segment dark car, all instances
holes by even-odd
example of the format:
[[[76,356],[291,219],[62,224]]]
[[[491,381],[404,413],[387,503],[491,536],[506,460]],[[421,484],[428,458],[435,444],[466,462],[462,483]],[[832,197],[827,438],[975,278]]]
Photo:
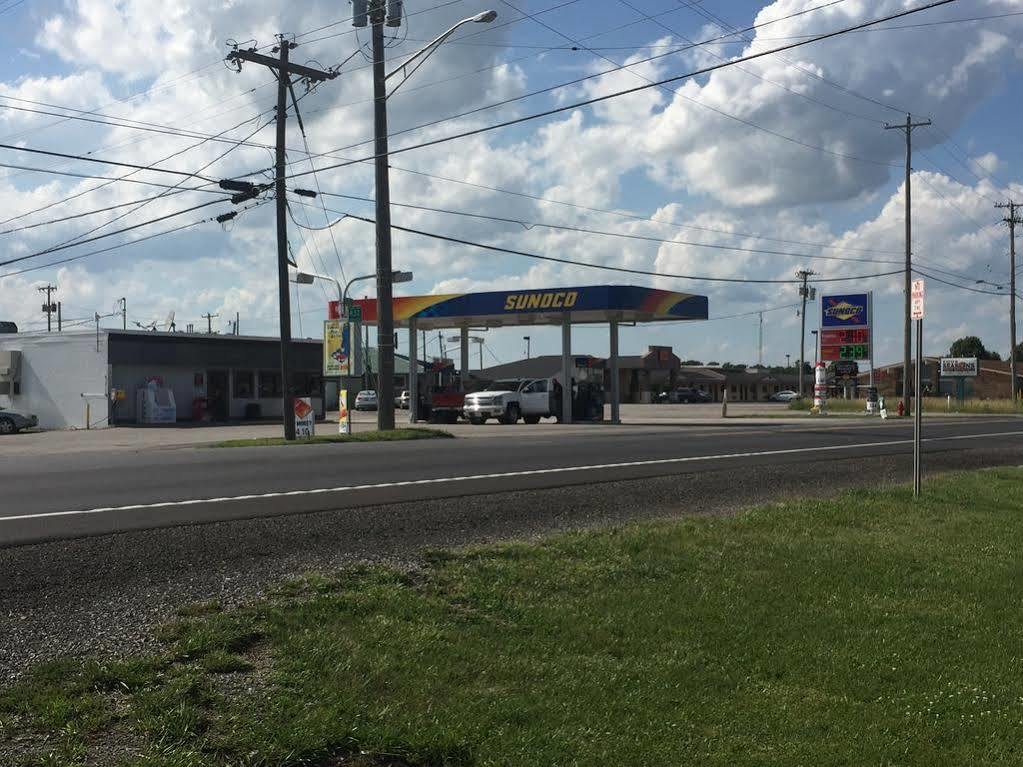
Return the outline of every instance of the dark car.
[[[23,429],[35,428],[38,424],[38,420],[36,416],[31,414],[25,415],[13,411],[0,408],[0,434],[13,434]]]
[[[710,395],[703,391],[698,389],[686,387],[680,387],[673,390],[666,392],[661,395],[660,401],[666,403],[680,403],[684,404],[697,403],[708,403],[713,401]]]

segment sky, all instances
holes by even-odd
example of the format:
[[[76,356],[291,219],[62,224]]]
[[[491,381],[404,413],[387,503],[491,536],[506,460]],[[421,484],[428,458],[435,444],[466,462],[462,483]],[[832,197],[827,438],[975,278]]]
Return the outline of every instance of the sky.
[[[388,99],[394,225],[580,263],[560,264],[394,231],[393,266],[415,274],[399,295],[608,284],[635,284],[709,296],[711,321],[622,328],[621,353],[640,354],[650,345],[670,345],[683,360],[756,363],[761,311],[765,365],[799,357],[798,269],[813,270],[818,295],[874,291],[876,364],[895,362],[901,355],[903,263],[905,135],[884,124],[931,120],[913,131],[912,212],[914,260],[928,281],[924,353],[941,355],[958,336],[975,335],[1004,356],[1009,348],[1009,234],[996,203],[1023,199],[1018,125],[1023,93],[1023,0],[959,0],[884,24],[686,78],[690,72],[927,4],[927,0],[538,0],[406,0],[403,26],[388,29],[388,71],[461,19],[493,8],[495,22],[462,26]],[[267,68],[247,63],[238,71],[223,60],[234,44],[269,51],[278,32],[297,42],[291,60],[340,72],[314,88],[296,87],[304,134],[290,109],[287,146],[292,185],[340,196],[290,197],[289,246],[300,268],[343,281],[375,271],[374,226],[344,214],[373,218],[373,178],[372,157],[372,88],[368,30],[351,27],[349,4],[316,0],[0,0],[0,164],[0,194],[0,263],[0,292],[0,317],[31,331],[46,327],[38,287],[53,283],[70,327],[91,327],[93,314],[112,315],[124,296],[129,326],[165,325],[172,311],[178,329],[207,327],[226,333],[237,315],[243,334],[277,334],[276,224],[272,199],[233,206],[214,191],[219,178],[269,179],[276,83]],[[560,352],[558,328],[509,328],[485,332],[485,364],[520,359],[529,334],[532,355]],[[291,286],[293,334],[319,337],[332,282]],[[422,144],[673,77],[675,82],[433,145]],[[573,352],[603,355],[609,350],[605,326],[579,327],[573,332]],[[159,172],[19,151],[42,150],[163,170]],[[678,276],[650,276],[593,269],[588,263]],[[353,287],[355,296],[372,295],[372,281]],[[232,209],[240,214],[228,223],[210,219]],[[807,339],[819,312],[809,307]],[[436,356],[439,340],[431,337],[426,354]],[[118,327],[119,313],[100,322]]]

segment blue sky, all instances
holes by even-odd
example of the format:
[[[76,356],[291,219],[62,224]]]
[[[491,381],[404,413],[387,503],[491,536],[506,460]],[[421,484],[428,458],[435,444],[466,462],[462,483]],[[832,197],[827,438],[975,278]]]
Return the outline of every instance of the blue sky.
[[[392,201],[663,239],[664,244],[493,222],[396,207],[394,223],[481,242],[593,263],[723,278],[782,279],[804,266],[832,279],[895,270],[902,250],[902,136],[881,126],[910,108],[936,125],[914,133],[914,248],[922,267],[952,284],[930,284],[927,353],[940,353],[960,334],[976,334],[1004,354],[1008,348],[1007,235],[992,204],[1019,192],[1019,121],[1022,14],[1022,0],[963,0],[896,22],[922,26],[849,35],[640,94],[393,157]],[[0,142],[148,165],[180,151],[160,167],[224,177],[267,167],[265,149],[224,145],[201,137],[216,134],[267,144],[274,88],[267,73],[251,66],[237,75],[219,63],[231,39],[269,44],[278,29],[299,34],[295,57],[329,66],[356,54],[338,77],[301,100],[311,152],[331,152],[371,138],[369,71],[358,49],[368,35],[351,30],[338,3],[52,0],[0,0]],[[670,0],[492,0],[499,19],[489,27],[465,26],[390,100],[391,133],[630,63],[613,74],[392,138],[394,149],[685,72],[750,50],[749,42],[703,46],[645,63],[639,59],[722,35],[721,22],[741,28],[756,24],[756,50],[923,4],[890,0],[781,0],[771,3]],[[0,269],[0,316],[39,327],[37,285],[56,282],[68,317],[111,312],[117,297],[128,295],[130,319],[146,324],[175,312],[180,328],[211,311],[225,320],[240,312],[244,332],[273,334],[276,324],[272,205],[246,211],[227,227],[209,223],[58,266],[10,274],[59,259],[57,253]],[[405,292],[422,293],[620,282],[707,294],[713,318],[765,310],[765,363],[799,353],[796,285],[716,283],[613,275],[580,267],[562,267],[396,234],[394,263],[417,274]],[[62,202],[99,181],[0,169],[1,231],[158,195],[161,189],[121,181]],[[649,344],[669,344],[686,359],[757,361],[757,317],[752,315],[702,324],[634,328],[623,331],[623,352],[638,353]],[[34,253],[107,223],[96,235],[174,212],[210,197],[198,191],[0,235],[0,260]],[[327,232],[291,227],[291,246],[303,268],[345,278],[373,270],[373,227],[349,219]],[[468,1],[408,0],[406,22],[387,54],[396,63],[457,20],[489,6]],[[879,363],[893,361],[901,346],[901,278],[894,276],[835,283],[835,292],[874,289]],[[323,190],[372,198],[372,174],[364,164],[317,173]],[[329,285],[294,288],[294,325],[317,336]],[[124,170],[2,150],[1,162],[113,177]],[[213,208],[59,252],[65,259],[206,217]],[[193,132],[185,137],[26,113],[9,107],[33,108]],[[512,329],[487,333],[487,362],[521,357],[523,331]],[[576,331],[576,351],[606,354],[606,333],[596,328]],[[337,216],[294,201],[297,222],[319,228]],[[558,331],[532,330],[533,354],[558,351]],[[304,171],[302,137],[291,119],[288,158]],[[366,203],[333,198],[330,209],[371,214]],[[134,179],[174,184],[181,179],[145,171]],[[482,189],[481,185],[559,201],[554,203]],[[369,155],[365,146],[338,152],[345,157]],[[699,243],[748,250],[701,249]],[[747,251],[787,251],[800,257]]]

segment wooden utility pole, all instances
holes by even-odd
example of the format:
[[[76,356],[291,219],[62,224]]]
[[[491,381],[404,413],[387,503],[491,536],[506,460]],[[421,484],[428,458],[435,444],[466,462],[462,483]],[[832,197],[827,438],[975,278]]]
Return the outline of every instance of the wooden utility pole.
[[[265,65],[274,72],[278,81],[276,116],[275,185],[277,225],[277,248],[282,385],[284,438],[288,440],[295,440],[295,423],[293,397],[294,390],[291,372],[291,352],[290,297],[288,275],[287,207],[285,175],[286,171],[286,140],[287,98],[293,87],[292,75],[308,82],[319,82],[337,77],[336,73],[289,62],[289,52],[298,45],[286,39],[284,35],[278,35],[278,45],[271,51],[279,55],[275,58],[258,53],[255,48],[232,51],[226,58],[240,69],[243,61]]]
[[[207,319],[208,325],[208,334],[212,334],[212,318],[218,318],[220,314],[205,313],[207,314],[200,315],[202,318]]]
[[[46,300],[43,306],[43,311],[47,317],[47,332],[52,332],[52,314],[56,311],[56,307],[51,300],[51,293],[57,290],[58,287],[48,284],[46,286],[37,288],[38,291],[46,293]]]
[[[905,262],[904,285],[904,344],[903,393],[902,397],[905,415],[909,415],[911,405],[910,388],[911,344],[912,327],[911,316],[911,286],[912,274],[911,251],[911,198],[912,132],[914,128],[932,125],[930,120],[913,123],[911,115],[907,114],[905,124],[885,124],[884,130],[904,130],[906,139],[905,182],[904,192],[905,196]]]
[[[800,352],[800,359],[798,375],[798,393],[801,398],[804,394],[805,362],[805,338],[806,316],[806,307],[809,295],[808,278],[816,274],[811,270],[798,270],[796,275],[802,282],[800,289],[800,295],[802,300],[801,317]]]
[[[1015,225],[1023,222],[1015,212],[1021,205],[1010,199],[1007,203],[994,205],[999,209],[1008,209],[1009,213],[1003,220],[1008,224],[1010,235],[1010,288],[1009,292],[1010,306],[1009,316],[1010,322],[1010,398],[1015,403],[1018,395],[1016,349],[1017,345],[1016,326],[1016,268],[1015,245]]]

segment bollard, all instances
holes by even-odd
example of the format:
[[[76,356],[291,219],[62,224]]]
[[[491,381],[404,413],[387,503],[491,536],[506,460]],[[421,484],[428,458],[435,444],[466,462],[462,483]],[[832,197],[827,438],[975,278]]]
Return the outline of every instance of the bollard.
[[[723,392],[722,407],[722,418],[727,418],[728,391],[726,387]]]

